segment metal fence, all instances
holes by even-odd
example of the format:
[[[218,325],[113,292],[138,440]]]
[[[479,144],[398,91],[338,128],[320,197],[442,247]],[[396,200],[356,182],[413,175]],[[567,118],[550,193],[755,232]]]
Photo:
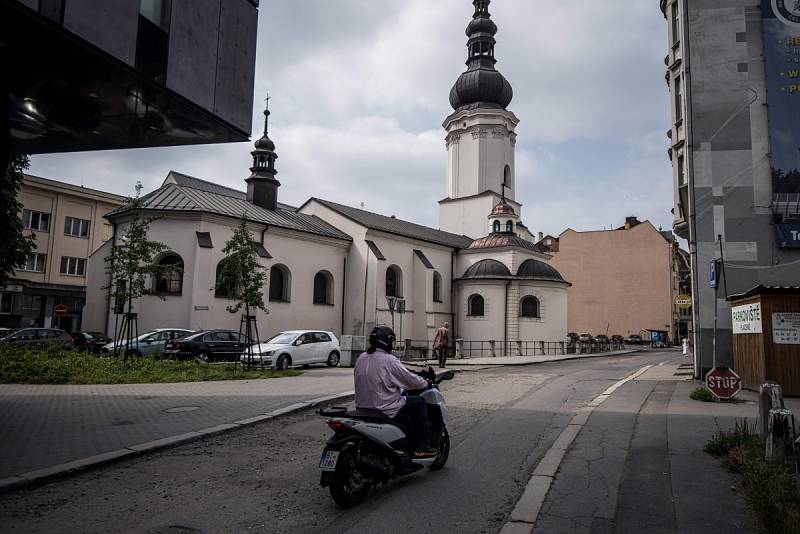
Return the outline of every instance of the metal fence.
[[[448,358],[479,358],[490,357],[523,356],[527,357],[536,356],[575,354],[605,352],[625,348],[621,343],[582,342],[521,340],[515,341],[473,340],[456,340],[448,346]],[[425,360],[434,358],[433,349],[433,340],[415,340],[407,339],[400,348],[403,360]]]

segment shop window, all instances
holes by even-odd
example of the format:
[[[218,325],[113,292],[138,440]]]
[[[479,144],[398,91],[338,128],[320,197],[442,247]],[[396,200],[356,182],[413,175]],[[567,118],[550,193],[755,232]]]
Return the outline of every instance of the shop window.
[[[13,309],[13,301],[14,293],[0,293],[0,314],[11,314]]]

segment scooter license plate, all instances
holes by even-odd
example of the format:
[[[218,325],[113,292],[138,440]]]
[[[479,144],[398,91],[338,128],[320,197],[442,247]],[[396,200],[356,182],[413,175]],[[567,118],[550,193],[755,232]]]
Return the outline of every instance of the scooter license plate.
[[[322,454],[319,466],[320,470],[325,471],[334,471],[338,460],[339,455],[339,451],[325,450]]]

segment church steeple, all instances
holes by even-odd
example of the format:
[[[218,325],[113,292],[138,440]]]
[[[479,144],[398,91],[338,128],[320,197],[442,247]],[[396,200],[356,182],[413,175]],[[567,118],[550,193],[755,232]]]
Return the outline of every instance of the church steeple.
[[[268,121],[270,113],[268,105],[269,97],[268,97],[265,111],[264,130],[263,136],[255,142],[255,150],[251,152],[253,159],[253,164],[251,168],[251,175],[245,180],[247,184],[247,200],[256,205],[269,210],[275,210],[277,206],[277,192],[280,182],[274,177],[277,173],[275,162],[278,156],[275,150],[275,145],[268,135]]]

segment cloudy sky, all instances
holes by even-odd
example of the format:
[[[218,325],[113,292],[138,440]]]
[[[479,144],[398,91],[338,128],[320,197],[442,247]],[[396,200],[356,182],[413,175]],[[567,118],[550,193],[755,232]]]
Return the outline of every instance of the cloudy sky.
[[[271,95],[270,135],[277,145],[281,201],[296,205],[313,195],[418,222],[438,227],[438,201],[445,196],[446,154],[441,123],[451,111],[447,97],[466,60],[466,26],[474,10],[469,0],[262,0],[259,25],[253,129],[257,137],[262,125],[263,97]],[[510,80],[516,94],[509,108],[519,117],[516,179],[525,222],[530,229],[556,235],[565,229],[594,230],[621,224],[625,216],[634,214],[667,228],[671,228],[672,187],[665,132],[669,124],[669,100],[665,82],[666,24],[655,1],[631,0],[495,0],[489,8],[498,27],[497,68]],[[33,158],[30,173],[128,195],[139,179],[148,191],[158,186],[170,169],[241,189],[250,165],[251,143],[38,156]]]

